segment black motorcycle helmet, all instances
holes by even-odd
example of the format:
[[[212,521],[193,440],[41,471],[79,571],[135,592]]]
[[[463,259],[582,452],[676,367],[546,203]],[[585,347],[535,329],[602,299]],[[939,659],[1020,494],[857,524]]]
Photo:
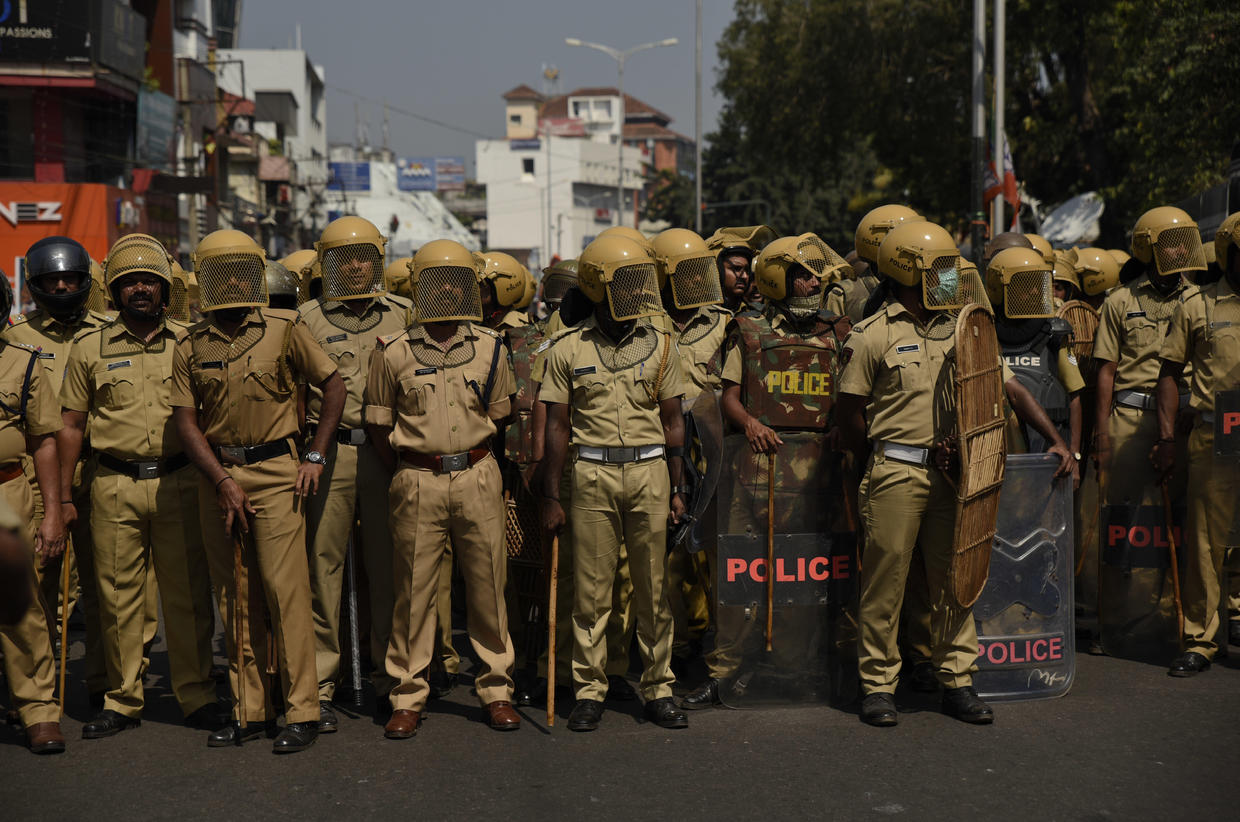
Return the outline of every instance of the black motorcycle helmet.
[[[39,240],[30,247],[25,258],[26,284],[36,304],[58,321],[69,321],[79,316],[84,310],[92,285],[90,256],[85,248],[75,240],[62,236],[51,236]],[[81,285],[79,289],[70,293],[56,294],[42,287],[41,278],[62,273],[75,273],[81,275]]]

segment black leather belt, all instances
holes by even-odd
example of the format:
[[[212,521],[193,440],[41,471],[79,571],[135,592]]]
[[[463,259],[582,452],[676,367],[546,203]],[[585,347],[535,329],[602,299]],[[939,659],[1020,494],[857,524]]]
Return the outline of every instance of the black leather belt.
[[[400,459],[407,464],[440,473],[461,471],[473,466],[491,453],[487,447],[479,447],[468,451],[449,455],[425,455],[410,451],[400,451]]]
[[[366,433],[364,428],[338,428],[335,434],[335,441],[339,444],[358,446],[365,444],[366,440]],[[306,428],[306,435],[308,439],[312,439],[315,435],[317,431],[317,425],[313,424],[308,424]]]
[[[214,446],[213,450],[222,464],[240,466],[254,464],[277,456],[288,455],[296,456],[287,440],[283,439],[253,446]]]
[[[188,455],[183,452],[162,460],[151,460],[147,461],[127,460],[116,457],[106,452],[101,451],[97,454],[100,465],[135,479],[148,479],[157,478],[179,470],[189,465],[190,461]]]

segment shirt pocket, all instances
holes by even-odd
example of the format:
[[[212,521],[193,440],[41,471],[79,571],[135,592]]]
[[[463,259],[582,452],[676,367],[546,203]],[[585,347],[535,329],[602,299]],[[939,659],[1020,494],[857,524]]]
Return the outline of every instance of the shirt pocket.
[[[134,369],[117,369],[119,370],[101,372],[94,375],[94,389],[96,401],[100,406],[109,410],[120,410],[134,405],[137,401],[139,392],[136,381],[141,375]]]
[[[401,377],[399,381],[400,393],[397,402],[398,409],[403,414],[420,416],[427,413],[432,401],[436,388],[433,374],[424,376],[417,375]]]
[[[1159,345],[1164,335],[1165,327],[1146,319],[1134,319],[1127,329],[1128,340],[1133,352],[1139,354]]]
[[[227,373],[221,366],[211,368],[196,368],[191,373],[192,380],[196,387],[203,407],[208,408],[223,408],[227,400]]]
[[[598,409],[605,406],[613,390],[614,378],[610,373],[597,367],[589,373],[573,373],[572,393],[574,406],[581,406],[588,409]]]
[[[247,399],[260,402],[286,402],[292,395],[292,387],[288,384],[287,375],[282,380],[277,360],[258,360],[250,362],[249,369],[244,378],[244,395]]]
[[[356,344],[352,341],[343,341],[338,343],[328,344],[324,349],[342,378],[353,376],[362,368],[362,358],[357,349]]]
[[[926,353],[919,343],[915,350],[901,351],[902,345],[888,352],[884,359],[884,364],[893,376],[893,381],[897,391],[919,391],[928,388],[930,384],[929,366],[926,360]]]

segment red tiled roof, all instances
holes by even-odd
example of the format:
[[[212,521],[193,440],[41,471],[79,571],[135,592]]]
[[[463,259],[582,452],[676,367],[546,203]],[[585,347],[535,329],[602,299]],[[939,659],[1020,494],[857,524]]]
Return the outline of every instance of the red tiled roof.
[[[255,104],[253,100],[241,97],[226,91],[221,91],[221,101],[224,105],[226,113],[230,116],[254,116],[255,112]]]
[[[568,102],[569,97],[598,97],[617,96],[618,92],[616,87],[587,87],[577,89],[567,94],[551,98],[545,102],[540,113],[540,117],[569,117]],[[652,118],[665,124],[671,121],[671,117],[650,105],[626,93],[625,98],[625,117],[626,121],[633,117]]]
[[[527,85],[521,84],[505,93],[501,96],[506,100],[528,100],[541,101],[544,99],[542,94],[536,91]]]
[[[623,131],[623,136],[625,140],[653,139],[658,140],[680,140],[692,144],[692,139],[657,123],[647,122],[638,122],[634,123],[625,123]]]

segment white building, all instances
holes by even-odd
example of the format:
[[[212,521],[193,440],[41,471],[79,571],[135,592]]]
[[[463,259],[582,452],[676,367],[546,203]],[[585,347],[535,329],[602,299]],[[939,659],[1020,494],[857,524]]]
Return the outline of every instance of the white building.
[[[218,51],[217,75],[220,88],[254,100],[256,109],[256,132],[265,138],[282,142],[284,154],[290,161],[291,215],[300,236],[294,238],[297,246],[309,248],[327,222],[325,192],[328,179],[324,68],[311,63],[305,51],[297,49],[230,49]]]

